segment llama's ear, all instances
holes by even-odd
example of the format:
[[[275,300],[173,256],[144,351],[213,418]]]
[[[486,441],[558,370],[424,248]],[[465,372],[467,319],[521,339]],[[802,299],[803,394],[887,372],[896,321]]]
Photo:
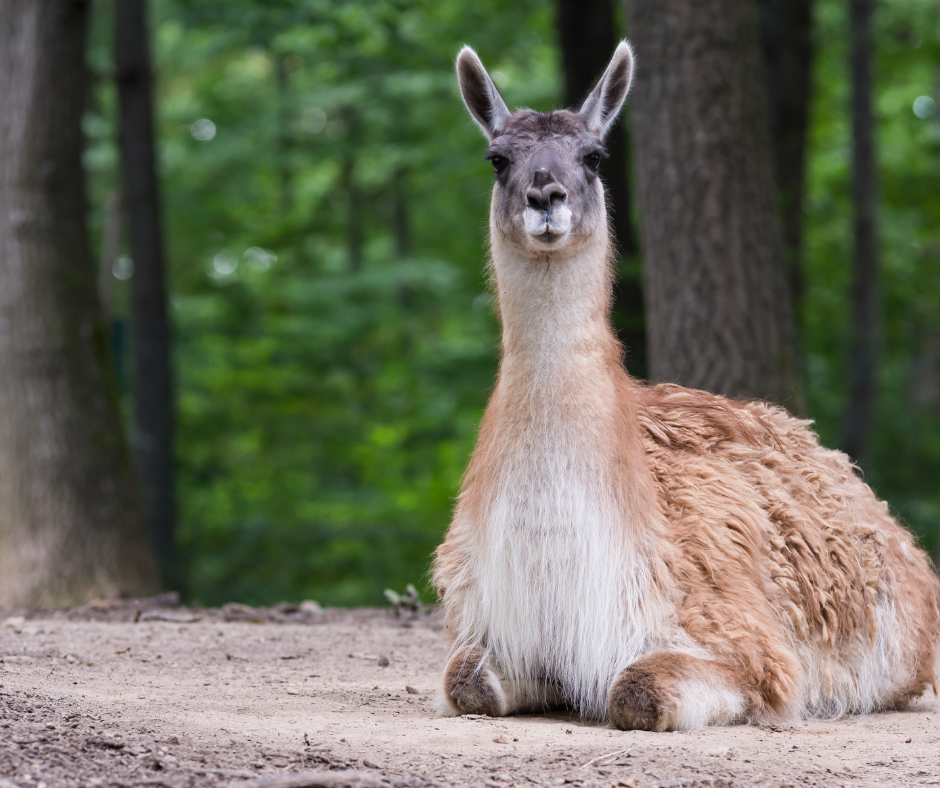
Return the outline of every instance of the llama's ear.
[[[456,68],[461,95],[468,110],[487,138],[491,140],[502,130],[510,114],[508,109],[476,53],[469,47],[465,45],[457,57]]]
[[[634,57],[629,43],[624,39],[619,44],[607,69],[597,85],[585,101],[579,112],[585,121],[589,131],[603,138],[618,115],[629,91],[632,79]]]

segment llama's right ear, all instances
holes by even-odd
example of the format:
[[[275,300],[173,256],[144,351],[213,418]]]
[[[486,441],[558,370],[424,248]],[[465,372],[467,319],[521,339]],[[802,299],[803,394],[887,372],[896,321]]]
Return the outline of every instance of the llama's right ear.
[[[464,46],[457,57],[456,68],[461,95],[468,110],[487,138],[491,140],[501,132],[510,114],[506,105],[475,51],[468,46]]]

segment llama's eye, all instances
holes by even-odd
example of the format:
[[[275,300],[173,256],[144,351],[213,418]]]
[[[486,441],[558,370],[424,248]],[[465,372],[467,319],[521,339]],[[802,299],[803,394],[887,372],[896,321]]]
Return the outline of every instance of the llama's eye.
[[[500,174],[508,167],[509,163],[508,159],[501,156],[492,156],[490,160],[496,174]]]
[[[592,169],[596,170],[599,166],[601,158],[600,154],[596,152],[593,152],[586,157],[586,164]]]

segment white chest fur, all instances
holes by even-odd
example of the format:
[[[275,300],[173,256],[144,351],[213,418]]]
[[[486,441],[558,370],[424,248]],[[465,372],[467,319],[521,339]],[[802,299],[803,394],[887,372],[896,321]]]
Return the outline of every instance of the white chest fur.
[[[516,430],[504,446],[487,505],[476,530],[479,542],[473,551],[472,589],[464,599],[462,643],[484,644],[500,672],[516,686],[538,688],[547,682],[559,688],[568,701],[590,716],[603,716],[608,686],[618,670],[647,650],[658,616],[649,607],[649,570],[641,550],[632,549],[622,497],[615,492],[618,482],[611,469],[613,462],[603,444],[610,444],[615,403],[612,391],[605,392],[598,380],[591,389],[564,381],[565,396],[531,396],[531,409],[521,414],[516,403]]]

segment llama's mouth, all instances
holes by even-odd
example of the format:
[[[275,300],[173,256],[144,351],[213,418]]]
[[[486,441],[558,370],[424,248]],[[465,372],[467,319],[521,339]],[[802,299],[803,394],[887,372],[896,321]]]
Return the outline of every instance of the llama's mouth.
[[[525,213],[525,228],[530,239],[538,246],[552,246],[557,245],[569,235],[571,222],[571,213],[567,206],[560,206],[549,211],[539,211],[528,208]]]

